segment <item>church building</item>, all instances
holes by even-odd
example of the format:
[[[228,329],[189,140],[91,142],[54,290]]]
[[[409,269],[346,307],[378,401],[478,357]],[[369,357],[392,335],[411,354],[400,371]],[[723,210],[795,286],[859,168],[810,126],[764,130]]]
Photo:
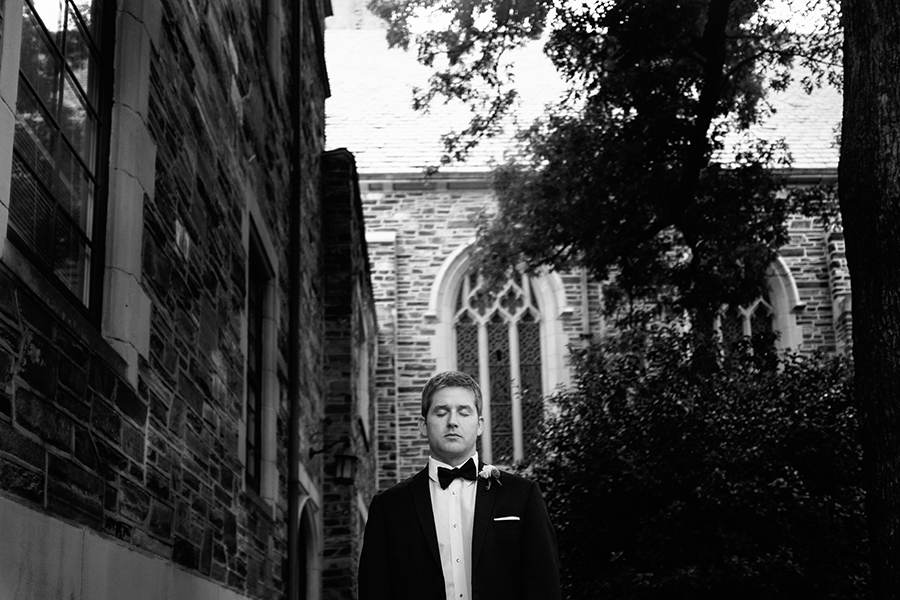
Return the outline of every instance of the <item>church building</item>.
[[[580,271],[513,277],[493,301],[486,302],[469,264],[477,217],[492,208],[491,170],[512,142],[510,134],[486,141],[463,162],[437,166],[442,152],[440,136],[466,125],[469,114],[460,106],[435,101],[427,113],[412,110],[412,88],[425,88],[430,71],[417,63],[414,52],[388,48],[382,23],[366,11],[362,0],[337,1],[326,31],[326,49],[333,94],[326,104],[328,148],[349,147],[356,156],[379,327],[376,392],[378,452],[377,461],[378,487],[383,489],[417,472],[427,460],[427,446],[414,425],[420,410],[420,389],[433,373],[448,369],[466,370],[478,379],[484,392],[486,429],[480,445],[483,460],[505,465],[528,457],[543,410],[543,398],[571,381],[569,352],[604,334],[602,286]],[[747,334],[761,330],[778,331],[778,346],[802,352],[847,352],[850,338],[851,303],[842,232],[798,215],[789,222],[791,240],[769,268],[769,293],[748,306],[734,307],[722,315],[719,326],[724,336]],[[808,95],[797,87],[769,97],[777,111],[763,124],[761,135],[786,139],[794,160],[787,182],[795,186],[835,182],[838,156],[834,134],[841,115],[841,97],[832,89],[822,89]],[[519,124],[528,125],[559,89],[555,72],[539,47],[529,47],[516,54],[516,84],[523,101],[513,112]]]

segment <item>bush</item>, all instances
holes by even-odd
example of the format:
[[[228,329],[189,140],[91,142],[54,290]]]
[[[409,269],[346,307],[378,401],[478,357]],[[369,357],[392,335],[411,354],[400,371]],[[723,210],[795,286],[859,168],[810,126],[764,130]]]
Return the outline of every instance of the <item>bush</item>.
[[[698,369],[692,360],[694,346],[685,334],[662,330],[639,342],[625,338],[583,352],[578,358],[576,388],[553,398],[538,457],[527,469],[541,482],[558,535],[564,589],[569,598],[663,599],[700,599],[865,598],[867,570],[857,417],[850,395],[851,368],[846,360],[834,357],[751,353],[749,343],[730,353],[716,369]]]

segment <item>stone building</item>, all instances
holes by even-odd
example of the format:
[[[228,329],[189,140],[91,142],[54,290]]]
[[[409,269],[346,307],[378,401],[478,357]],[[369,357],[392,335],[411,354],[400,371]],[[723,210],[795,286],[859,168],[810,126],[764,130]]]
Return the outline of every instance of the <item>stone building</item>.
[[[375,488],[373,374],[376,324],[355,162],[350,152],[324,152],[324,102],[330,91],[322,44],[329,0],[239,2],[200,0],[0,0],[0,539],[0,598],[7,600],[350,598],[364,504]]]
[[[485,143],[463,163],[452,163],[434,171],[442,152],[440,135],[465,125],[468,115],[458,105],[436,103],[427,114],[411,110],[412,87],[426,87],[429,71],[416,63],[414,51],[388,50],[381,24],[364,10],[362,0],[335,2],[335,17],[328,22],[326,46],[333,93],[327,104],[327,146],[351,148],[356,154],[379,325],[377,388],[378,487],[384,488],[422,468],[428,448],[415,427],[421,387],[433,372],[456,367],[477,375],[486,394],[485,428],[481,451],[486,460],[504,464],[527,456],[542,408],[541,397],[570,382],[568,351],[604,333],[601,286],[580,272],[554,273],[511,281],[494,306],[480,306],[476,280],[469,271],[469,254],[475,235],[474,219],[493,205],[489,171],[513,142],[509,134]],[[771,327],[780,333],[778,345],[801,351],[845,352],[849,343],[850,293],[841,232],[798,216],[789,222],[791,241],[770,269],[770,293],[748,307],[734,307],[720,319],[725,336]],[[838,155],[834,140],[841,109],[840,96],[828,88],[809,95],[793,89],[770,98],[777,110],[761,129],[761,135],[786,138],[793,155],[793,168],[786,174],[791,185],[834,182]],[[514,57],[516,85],[524,101],[514,110],[519,122],[528,124],[558,89],[556,74],[536,46]]]

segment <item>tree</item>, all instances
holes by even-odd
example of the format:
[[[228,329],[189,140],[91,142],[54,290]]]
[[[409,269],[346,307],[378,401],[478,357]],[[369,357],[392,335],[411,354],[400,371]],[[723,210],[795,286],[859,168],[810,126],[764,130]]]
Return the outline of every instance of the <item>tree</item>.
[[[645,339],[626,334],[578,355],[576,385],[551,399],[553,407],[528,472],[541,482],[558,535],[564,588],[569,598],[667,599],[867,598],[866,540],[856,411],[851,399],[851,367],[841,358],[760,355],[744,351],[729,353],[720,370],[710,373],[694,369],[692,340],[674,330],[659,329]]]
[[[846,239],[847,258],[853,285],[853,353],[856,366],[855,395],[861,410],[867,496],[867,516],[872,549],[871,562],[874,598],[900,598],[900,428],[900,260],[900,154],[900,79],[900,6],[892,0],[842,1],[845,34],[844,59],[845,85],[839,178],[839,197]]]
[[[615,273],[620,297],[631,301],[652,295],[656,305],[691,311],[696,327],[711,329],[715,312],[724,303],[743,304],[757,298],[765,287],[765,271],[787,239],[785,220],[790,211],[804,210],[809,196],[786,195],[771,168],[790,164],[786,147],[750,139],[735,153],[725,140],[745,132],[766,113],[765,93],[788,85],[794,60],[800,58],[811,70],[805,81],[811,88],[826,78],[839,53],[834,20],[825,20],[814,30],[800,34],[773,13],[774,0],[608,0],[586,3],[543,0],[492,2],[485,0],[372,0],[370,7],[390,22],[389,42],[402,46],[417,44],[420,61],[436,69],[429,89],[417,95],[416,105],[425,105],[439,95],[460,98],[479,107],[469,129],[447,138],[448,158],[461,158],[480,135],[495,135],[500,116],[516,99],[503,58],[512,47],[544,36],[546,52],[570,87],[570,95],[555,111],[524,134],[526,153],[496,171],[497,214],[482,224],[477,262],[485,273],[497,277],[522,260],[527,268],[584,266],[600,281]],[[438,13],[442,26],[412,36],[411,28],[422,11]],[[827,8],[836,0],[812,0],[806,10]]]

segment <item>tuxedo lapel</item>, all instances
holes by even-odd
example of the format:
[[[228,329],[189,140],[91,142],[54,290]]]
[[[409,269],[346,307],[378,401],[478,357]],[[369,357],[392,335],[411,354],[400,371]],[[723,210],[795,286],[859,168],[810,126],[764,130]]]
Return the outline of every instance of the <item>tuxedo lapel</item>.
[[[410,491],[412,495],[416,512],[418,516],[419,522],[428,545],[437,564],[441,564],[433,511],[430,495],[428,471],[427,467],[416,474],[410,483]]]
[[[477,565],[480,554],[485,538],[486,533],[489,529],[494,502],[496,495],[500,491],[493,487],[487,490],[487,486],[481,478],[476,479],[476,499],[473,526],[472,549],[472,566]]]

